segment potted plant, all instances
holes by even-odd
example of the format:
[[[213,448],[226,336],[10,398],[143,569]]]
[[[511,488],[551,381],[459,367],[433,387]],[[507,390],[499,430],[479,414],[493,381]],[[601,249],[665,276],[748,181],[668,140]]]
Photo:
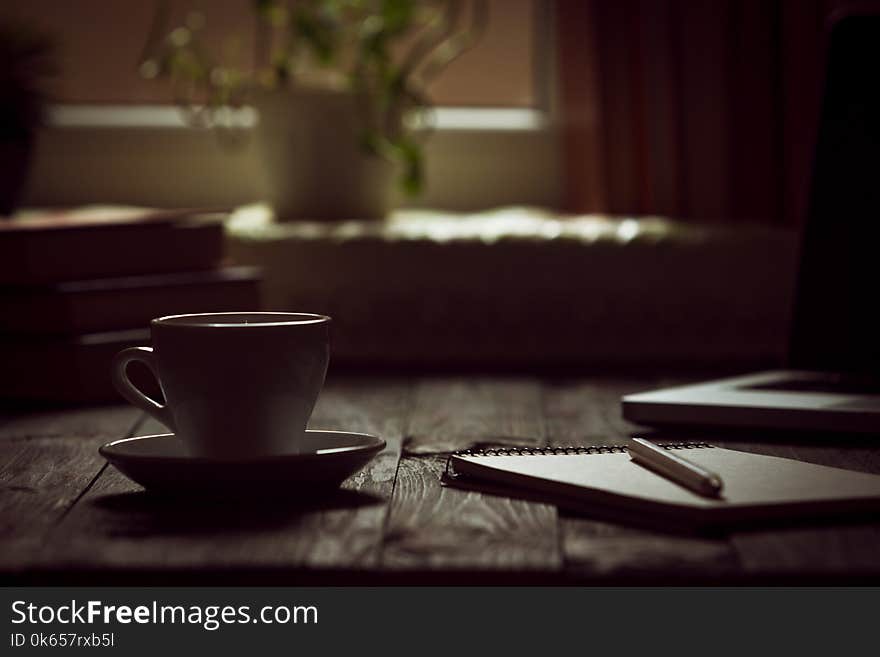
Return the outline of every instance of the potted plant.
[[[52,42],[44,35],[25,25],[10,23],[0,24],[0,217],[11,215],[16,209],[29,172],[37,130],[42,125],[47,98],[44,86],[45,80],[55,72]]]
[[[140,72],[148,77],[168,77],[177,100],[194,122],[222,127],[229,107],[253,104],[261,116],[255,134],[269,199],[279,218],[379,218],[387,213],[395,176],[406,194],[416,195],[423,186],[422,139],[427,131],[417,126],[414,117],[424,119],[430,106],[425,88],[447,65],[476,42],[489,19],[486,0],[306,0],[290,3],[272,0],[254,1],[256,31],[254,65],[247,71],[216,63],[199,36],[203,20],[196,16],[168,33],[164,26],[168,8],[160,4]]]

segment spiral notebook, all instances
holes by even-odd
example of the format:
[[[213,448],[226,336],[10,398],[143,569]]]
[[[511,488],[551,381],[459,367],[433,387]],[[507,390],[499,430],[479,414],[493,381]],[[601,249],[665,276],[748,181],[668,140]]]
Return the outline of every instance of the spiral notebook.
[[[623,446],[555,448],[503,448],[455,452],[449,457],[443,479],[446,485],[537,500],[603,517],[673,528],[703,528],[866,513],[880,510],[880,476],[788,459],[720,448],[704,443],[672,443],[661,447],[677,450],[680,455],[720,475],[724,482],[724,490],[719,498],[704,497],[632,461]]]

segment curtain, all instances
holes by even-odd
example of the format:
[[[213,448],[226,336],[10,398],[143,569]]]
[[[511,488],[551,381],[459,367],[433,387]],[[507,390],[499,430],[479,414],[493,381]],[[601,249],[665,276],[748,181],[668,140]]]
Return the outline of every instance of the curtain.
[[[821,92],[825,25],[831,15],[851,4],[833,0],[557,0],[557,36],[560,78],[560,111],[564,140],[566,205],[570,211],[649,215],[656,214],[695,221],[744,221],[797,225],[804,213]]]

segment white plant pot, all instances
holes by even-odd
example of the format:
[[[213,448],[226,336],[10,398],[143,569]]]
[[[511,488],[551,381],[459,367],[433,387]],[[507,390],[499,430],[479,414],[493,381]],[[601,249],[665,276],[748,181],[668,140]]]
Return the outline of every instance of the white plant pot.
[[[277,220],[312,219],[340,220],[347,219],[376,219],[384,217],[390,209],[394,179],[394,166],[382,158],[365,153],[358,144],[362,125],[355,96],[348,92],[313,89],[291,89],[261,93],[254,101],[260,117],[255,136],[259,160],[262,165],[266,199],[273,205]]]

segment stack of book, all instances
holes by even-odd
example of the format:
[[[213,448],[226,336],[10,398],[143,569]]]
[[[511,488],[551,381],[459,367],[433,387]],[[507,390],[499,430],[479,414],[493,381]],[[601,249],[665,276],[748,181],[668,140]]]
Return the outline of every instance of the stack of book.
[[[223,214],[186,211],[163,211],[114,207],[90,207],[60,212],[21,213],[0,223],[0,398],[81,402],[119,399],[110,383],[110,366],[113,355],[125,347],[150,344],[149,321],[155,317],[172,314],[250,310],[259,309],[259,271],[252,267],[235,267],[224,265]],[[154,381],[142,372],[140,378],[156,392]]]

